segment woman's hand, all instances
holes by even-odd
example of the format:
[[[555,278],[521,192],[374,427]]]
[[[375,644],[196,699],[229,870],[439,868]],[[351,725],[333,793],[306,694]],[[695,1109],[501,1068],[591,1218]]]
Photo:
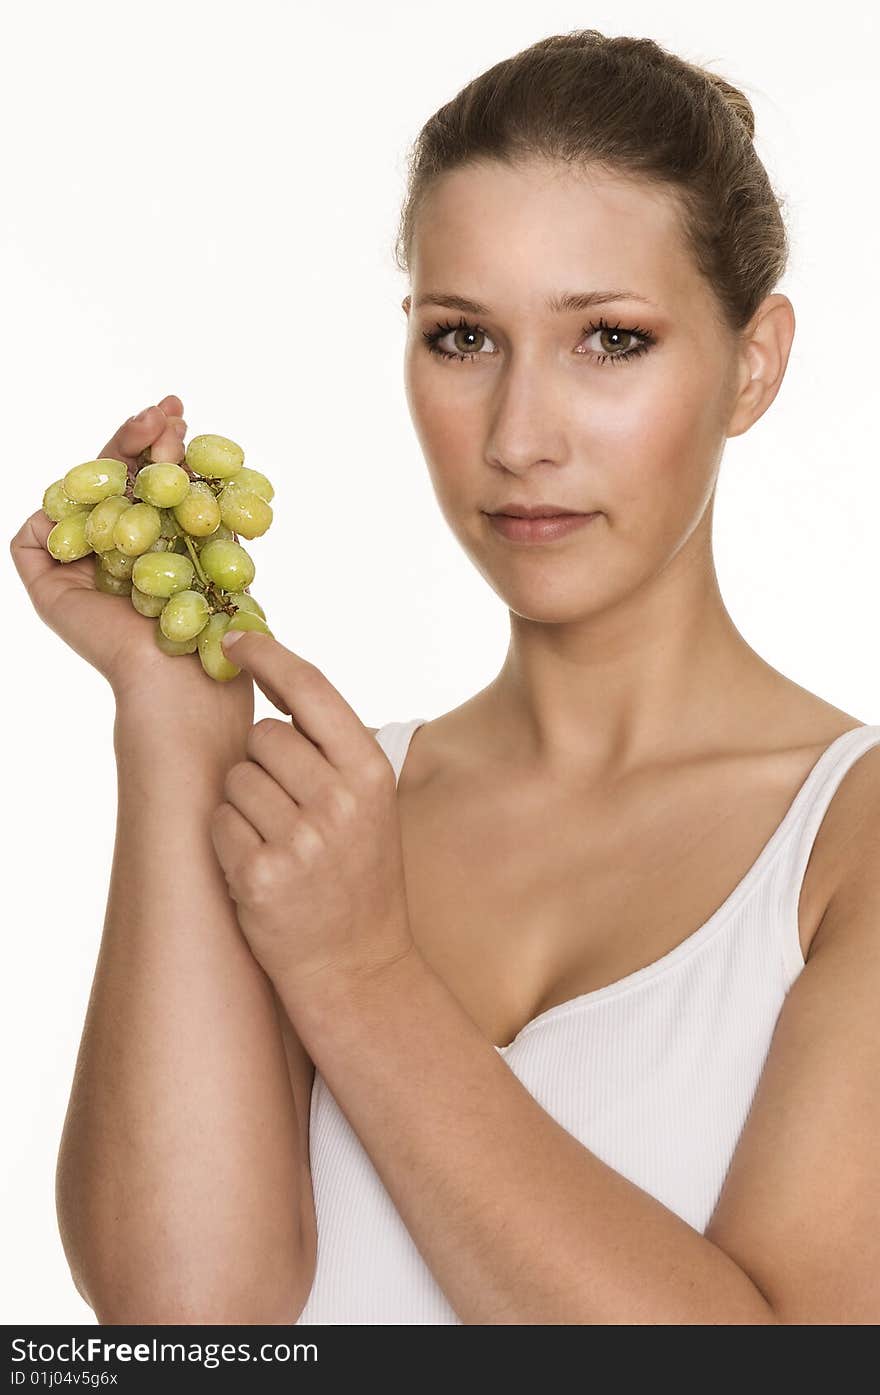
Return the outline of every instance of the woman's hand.
[[[155,642],[155,621],[137,613],[127,596],[115,596],[97,590],[94,580],[95,555],[91,554],[72,563],[59,563],[48,551],[45,544],[54,524],[41,508],[27,519],[9,545],[13,559],[36,612],[65,642],[107,678],[118,700],[138,702],[149,697],[157,716],[173,717],[174,711],[198,714],[203,723],[227,727],[226,737],[243,741],[253,721],[253,689],[249,678],[241,676],[228,683],[218,683],[205,674],[197,654],[178,656],[164,655]],[[152,460],[181,461],[185,455],[182,399],[171,394],[145,412],[143,419],[128,418],[93,458],[116,458],[136,470],[142,452],[149,447]],[[56,468],[59,476],[75,461]]]
[[[248,758],[227,771],[223,802],[215,810],[210,830],[246,940],[290,1012],[299,999],[330,983],[347,985],[405,955],[413,946],[406,900],[401,837],[393,768],[378,743],[320,670],[267,635],[250,630],[228,644],[233,662],[251,673],[264,692],[293,722],[267,718],[253,726],[247,741]]]
[[[10,544],[14,562],[39,617],[78,653],[103,674],[114,688],[125,685],[132,678],[132,668],[144,674],[144,681],[149,682],[151,671],[175,660],[159,651],[154,641],[154,623],[134,610],[129,597],[117,597],[97,590],[94,581],[95,555],[91,553],[72,563],[59,563],[48,551],[45,544],[54,524],[41,508],[27,519]],[[139,453],[152,446],[153,458],[180,462],[185,452],[182,436],[187,427],[182,418],[183,403],[174,395],[148,410],[145,420],[128,419],[94,458],[115,458],[135,469]],[[55,468],[59,477],[75,461]]]

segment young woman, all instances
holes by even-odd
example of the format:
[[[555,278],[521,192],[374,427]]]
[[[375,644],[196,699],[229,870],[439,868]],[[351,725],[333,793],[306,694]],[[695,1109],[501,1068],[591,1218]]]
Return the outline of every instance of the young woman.
[[[110,678],[118,701],[119,823],[107,922],[59,1163],[59,1218],[78,1287],[103,1321],[491,1324],[870,1323],[880,1320],[880,1244],[873,1181],[878,1143],[880,729],[830,705],[773,669],[738,632],[721,598],[711,550],[714,494],[726,438],[745,433],[776,398],[796,327],[791,301],[775,292],[788,252],[779,206],[753,145],[752,109],[740,91],[650,42],[584,30],[545,39],[480,75],[426,123],[413,149],[397,253],[409,281],[405,373],[409,405],[444,519],[510,613],[510,650],[495,680],[443,717],[391,722],[370,735],[319,671],[265,635],[244,634],[230,652],[293,721],[251,724],[251,682],[211,683],[193,666],[154,653],[149,627],[46,557],[43,515],[27,521],[13,549],[41,615]],[[101,453],[133,459],[146,443],[167,458],[184,405],[174,396],[123,426]],[[199,718],[172,741],[155,714],[173,703],[185,727],[198,690]],[[185,884],[161,875],[181,838],[190,843]],[[198,746],[183,775],[173,757],[181,738]]]

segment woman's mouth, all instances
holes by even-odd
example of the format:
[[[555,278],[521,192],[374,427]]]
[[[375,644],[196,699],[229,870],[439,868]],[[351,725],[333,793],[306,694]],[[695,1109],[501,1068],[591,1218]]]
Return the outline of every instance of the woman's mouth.
[[[495,532],[511,542],[531,543],[549,541],[562,537],[582,527],[602,515],[598,512],[589,514],[562,514],[548,517],[534,518],[527,518],[496,513],[485,515]]]

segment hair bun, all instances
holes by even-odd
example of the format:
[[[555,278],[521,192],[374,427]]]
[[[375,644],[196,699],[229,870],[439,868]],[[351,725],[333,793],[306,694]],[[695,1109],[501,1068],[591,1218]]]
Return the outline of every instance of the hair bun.
[[[749,100],[742,91],[731,84],[719,75],[705,69],[698,69],[723,96],[726,102],[732,109],[746,130],[750,139],[754,140],[755,130],[755,117],[753,108]]]

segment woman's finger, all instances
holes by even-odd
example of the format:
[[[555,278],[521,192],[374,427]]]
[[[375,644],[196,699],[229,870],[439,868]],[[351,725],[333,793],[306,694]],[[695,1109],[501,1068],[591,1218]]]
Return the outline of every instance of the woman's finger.
[[[248,671],[258,684],[263,684],[280,698],[291,714],[300,732],[317,747],[336,772],[344,776],[357,776],[366,760],[375,759],[375,744],[353,709],[318,668],[286,648],[272,636],[258,631],[245,631],[230,645],[226,637],[234,628],[234,621],[221,641],[222,649],[231,662]]]
[[[265,845],[263,839],[250,823],[231,803],[224,801],[214,810],[210,822],[210,832],[216,855],[230,884],[238,877],[241,866],[254,852]]]
[[[95,458],[107,458],[123,460],[133,470],[138,464],[141,453],[149,446],[164,446],[168,453],[163,452],[164,458],[178,461],[183,451],[178,451],[179,439],[173,429],[173,422],[183,420],[183,402],[175,395],[169,395],[159,404],[150,406],[141,420],[137,420],[138,414],[124,422]]]
[[[329,784],[338,782],[339,775],[311,740],[287,722],[273,718],[263,718],[252,727],[247,739],[247,752],[250,762],[261,768],[286,797],[299,808],[306,809],[322,797]]]
[[[59,564],[46,549],[46,539],[55,525],[40,508],[28,518],[11,541],[10,549],[15,566],[29,594],[42,577],[56,569]]]
[[[224,792],[227,801],[240,812],[266,842],[283,842],[294,820],[299,815],[298,806],[262,766],[252,761],[247,761],[232,767],[227,774]]]

